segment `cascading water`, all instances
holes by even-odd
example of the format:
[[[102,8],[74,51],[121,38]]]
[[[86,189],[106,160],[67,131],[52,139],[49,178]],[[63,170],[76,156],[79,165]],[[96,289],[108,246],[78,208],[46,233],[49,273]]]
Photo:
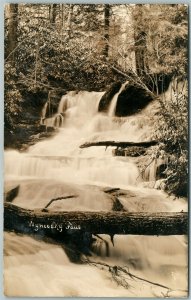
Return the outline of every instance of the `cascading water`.
[[[99,101],[103,93],[89,92],[81,92],[70,92],[61,99],[57,114],[51,118],[45,120],[46,110],[46,105],[43,111],[44,124],[59,127],[59,131],[53,138],[42,141],[30,147],[26,153],[20,153],[14,150],[5,152],[5,190],[18,185],[20,186],[19,193],[12,203],[27,208],[43,208],[51,199],[70,194],[77,194],[76,198],[55,202],[52,208],[57,210],[112,211],[112,205],[110,196],[102,191],[104,187],[116,187],[126,190],[126,196],[120,195],[119,199],[125,209],[130,212],[151,211],[149,212],[176,211],[187,210],[187,203],[182,199],[174,200],[161,191],[147,188],[143,188],[138,169],[134,159],[129,157],[116,157],[112,155],[112,147],[92,147],[80,150],[79,146],[85,142],[108,140],[124,141],[136,141],[149,140],[150,129],[153,123],[149,108],[143,112],[127,118],[113,118],[113,112],[115,111],[117,94],[113,98],[108,114],[97,113]],[[165,292],[163,288],[150,286],[145,286],[140,282],[131,282],[132,286],[127,289],[111,281],[108,273],[91,266],[74,264],[70,262],[64,251],[61,247],[36,240],[26,236],[17,236],[16,234],[6,233],[5,238],[5,293],[10,296],[116,296],[163,297]],[[109,245],[110,257],[106,256],[105,244],[99,239],[95,241],[93,259],[113,265],[126,265],[135,273],[141,277],[168,285],[173,290],[177,290],[175,296],[181,296],[182,290],[187,289],[187,243],[185,237],[172,236],[168,237],[126,236],[114,236],[114,247],[108,237],[103,235],[102,237]],[[156,179],[152,174],[147,174],[148,178]],[[101,290],[97,288],[101,286]]]
[[[111,102],[108,113],[108,116],[113,117],[115,116],[116,107],[119,94],[122,92],[128,82],[127,80],[126,82],[122,84],[121,88],[119,89],[118,93],[115,94]]]

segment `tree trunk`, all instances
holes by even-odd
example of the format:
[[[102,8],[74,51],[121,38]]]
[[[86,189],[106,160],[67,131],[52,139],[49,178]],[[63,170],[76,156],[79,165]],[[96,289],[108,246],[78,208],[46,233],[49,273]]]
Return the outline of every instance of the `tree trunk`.
[[[142,4],[136,4],[134,10],[134,37],[135,53],[136,71],[138,76],[143,76],[147,73],[148,69],[147,54],[147,34],[145,30],[145,23],[143,19],[143,9],[144,5]]]
[[[61,27],[63,30],[64,24],[64,4],[60,4],[61,6]]]
[[[53,24],[55,24],[56,16],[56,14],[57,4],[51,4],[49,8],[50,23]]]
[[[80,146],[80,148],[86,148],[94,146],[103,146],[110,147],[108,146],[120,147],[124,148],[137,146],[142,147],[149,148],[147,147],[153,146],[158,144],[158,142],[154,140],[153,141],[137,142],[126,142],[118,141],[120,142],[114,141],[105,141],[89,142],[85,143]]]
[[[5,50],[5,55],[6,57],[11,56],[12,61],[14,61],[15,57],[15,55],[14,51],[17,45],[17,36],[18,18],[18,4],[9,4],[8,7],[7,11],[8,23],[7,30],[8,28],[7,45],[7,46]]]
[[[181,212],[180,213],[176,212],[149,213],[143,212],[138,213],[118,212],[67,212],[61,211],[59,212],[47,210],[46,212],[39,210],[28,210],[14,205],[10,203],[4,203],[4,230],[14,231],[20,233],[34,233],[38,231],[42,231],[46,235],[56,230],[61,233],[68,232],[79,232],[77,233],[88,232],[94,234],[107,234],[112,235],[116,234],[123,235],[127,234],[140,235],[182,235],[188,233],[188,217],[187,213]]]
[[[69,5],[69,9],[67,23],[67,28],[66,28],[69,39],[71,36],[71,26],[72,22],[73,8],[74,5],[70,4],[72,5]]]
[[[104,44],[103,55],[106,57],[110,56],[109,55],[109,34],[110,18],[110,5],[108,4],[104,4]]]

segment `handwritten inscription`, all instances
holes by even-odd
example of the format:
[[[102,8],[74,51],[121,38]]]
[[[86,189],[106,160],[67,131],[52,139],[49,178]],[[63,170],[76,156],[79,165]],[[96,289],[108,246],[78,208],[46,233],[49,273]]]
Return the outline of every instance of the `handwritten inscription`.
[[[34,231],[38,232],[39,230],[46,229],[52,230],[53,229],[59,231],[57,232],[61,232],[64,230],[62,229],[71,230],[81,230],[81,226],[74,223],[68,222],[67,225],[63,225],[62,223],[50,222],[52,223],[43,224],[39,223],[35,223],[35,222],[31,220],[29,223],[29,227],[33,228],[34,230]]]

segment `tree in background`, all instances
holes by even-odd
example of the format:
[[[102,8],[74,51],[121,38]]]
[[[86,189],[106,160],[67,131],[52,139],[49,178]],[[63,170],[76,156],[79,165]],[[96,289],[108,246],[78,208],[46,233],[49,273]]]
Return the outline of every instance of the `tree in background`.
[[[187,56],[188,47],[187,49],[188,35],[188,17],[187,6],[182,4],[174,5],[164,5],[149,4],[145,5],[136,5],[133,11],[135,35],[135,53],[137,73],[143,72],[148,73],[175,73],[178,75],[185,73],[185,68],[188,54]],[[142,62],[140,62],[140,57],[142,57]]]
[[[109,34],[110,18],[110,5],[108,4],[104,4],[104,39],[105,45],[103,51],[103,55],[107,58],[109,55]]]
[[[133,26],[134,28],[134,45],[136,69],[137,75],[141,77],[148,73],[149,69],[148,65],[147,46],[147,37],[148,31],[145,25],[146,23],[147,25],[146,15],[144,15],[145,11],[145,5],[141,4],[137,4],[134,8],[133,14],[134,22]]]
[[[11,56],[11,59],[13,62],[14,58],[14,51],[17,46],[17,38],[18,16],[18,4],[9,4],[7,5],[5,14],[6,12],[7,29],[6,42],[5,53],[5,57]]]
[[[55,24],[57,11],[57,4],[50,4],[49,9],[49,13],[50,23]]]
[[[5,99],[4,112],[5,134],[9,137],[15,127],[16,123],[18,122],[19,116],[21,109],[20,104],[21,106],[22,98],[20,92],[16,85],[17,79],[18,79],[16,67],[16,62],[17,58],[15,50],[18,45],[18,4],[9,4],[6,6],[5,17],[6,26],[7,24],[5,35],[5,59],[9,60],[5,67],[5,72],[4,76],[5,80]]]
[[[144,81],[144,75],[152,76],[157,73],[177,73],[184,72],[187,54],[186,50],[187,36],[186,7],[183,5],[117,5],[69,4],[65,5],[61,4],[44,4],[40,5],[28,4],[14,4],[14,11],[18,11],[14,19],[7,17],[5,38],[6,44],[5,49],[7,53],[11,51],[18,56],[17,65],[17,69],[27,76],[27,81],[31,77],[31,73],[35,73],[35,68],[37,69],[40,77],[36,76],[36,82],[49,85],[48,77],[46,77],[47,69],[50,74],[51,80],[51,85],[58,80],[59,85],[63,77],[63,69],[66,77],[64,81],[70,84],[76,78],[72,77],[69,81],[70,74],[73,69],[80,72],[82,65],[86,69],[93,70],[96,64],[104,66],[104,57],[107,57],[107,68],[114,66],[124,73],[134,70],[138,77]],[[16,46],[17,39],[16,34],[18,37],[18,49]],[[7,8],[6,14],[8,17],[9,11]],[[65,65],[67,60],[68,66]],[[76,84],[78,84],[77,77]]]

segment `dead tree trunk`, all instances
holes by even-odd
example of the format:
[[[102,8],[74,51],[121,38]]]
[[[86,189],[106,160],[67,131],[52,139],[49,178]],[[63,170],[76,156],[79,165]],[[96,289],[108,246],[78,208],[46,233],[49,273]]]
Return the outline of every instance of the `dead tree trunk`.
[[[68,232],[80,232],[78,233],[86,232],[94,234],[107,234],[112,235],[116,234],[123,235],[127,234],[140,235],[182,235],[188,233],[188,217],[187,213],[181,212],[180,213],[176,212],[148,213],[144,212],[137,213],[119,212],[62,212],[50,211],[44,212],[40,210],[28,210],[14,205],[10,203],[4,203],[4,229],[6,230],[24,233],[34,233],[41,230],[43,231],[44,235],[51,233],[51,231],[56,231],[60,233]]]

